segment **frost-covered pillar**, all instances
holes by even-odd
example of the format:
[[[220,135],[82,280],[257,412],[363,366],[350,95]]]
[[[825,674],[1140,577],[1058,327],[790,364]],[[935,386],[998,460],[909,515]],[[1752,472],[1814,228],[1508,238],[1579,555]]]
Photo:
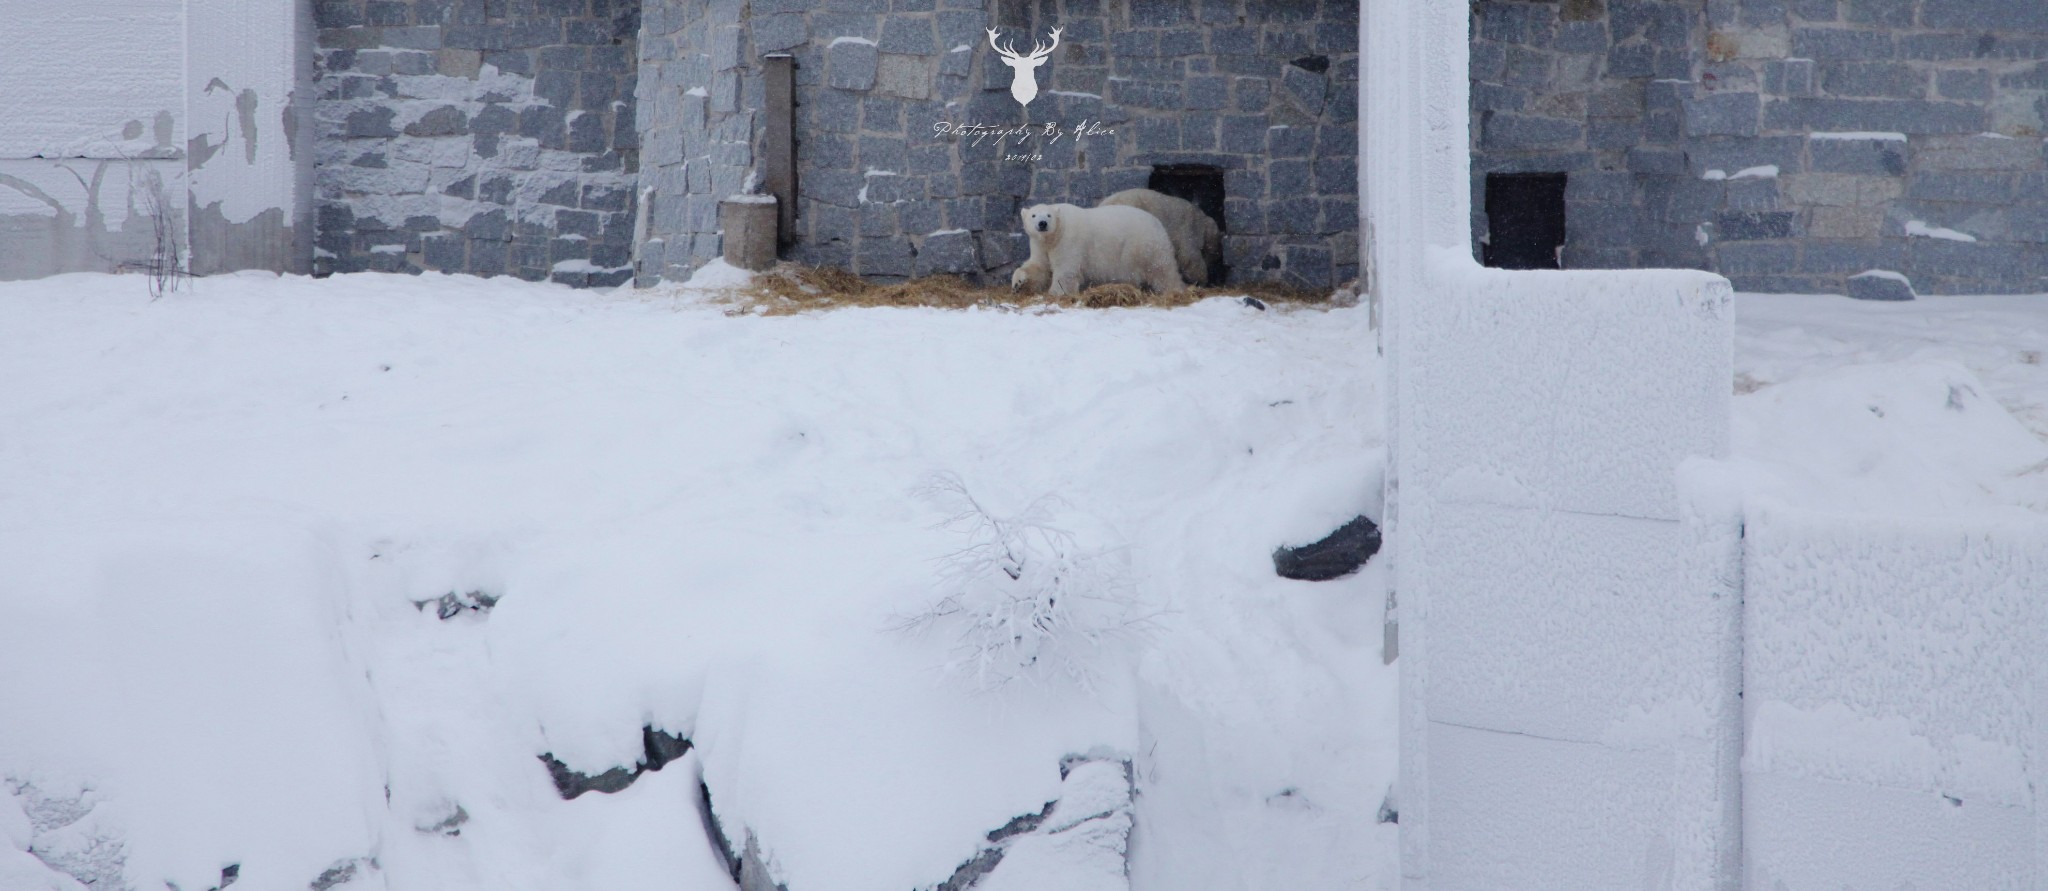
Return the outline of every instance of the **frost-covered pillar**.
[[[1697,272],[1505,272],[1477,268],[1470,253],[1465,2],[1367,3],[1365,86],[1367,208],[1390,373],[1388,523],[1403,686],[1400,809],[1404,887],[1444,889],[1734,889],[1739,871],[1739,542],[1734,509],[1714,509],[1709,465],[1680,465],[1727,451],[1733,307],[1725,280]]]
[[[312,100],[312,20],[309,0],[190,0],[186,3],[185,60],[186,155],[189,189],[188,218],[192,272],[203,274],[251,268],[303,273],[310,270],[312,247],[311,184],[312,148],[306,136]]]

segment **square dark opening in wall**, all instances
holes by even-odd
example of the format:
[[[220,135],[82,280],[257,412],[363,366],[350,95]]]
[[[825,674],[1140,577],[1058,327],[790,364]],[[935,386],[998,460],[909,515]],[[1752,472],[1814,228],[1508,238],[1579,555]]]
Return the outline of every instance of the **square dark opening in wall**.
[[[1561,269],[1560,253],[1566,237],[1566,173],[1492,173],[1486,178],[1484,199],[1488,223],[1488,239],[1483,251],[1484,266],[1511,269]]]
[[[1226,230],[1224,173],[1221,168],[1211,165],[1189,164],[1155,165],[1148,181],[1148,188],[1161,193],[1187,200],[1213,219],[1221,230]],[[1221,283],[1227,280],[1228,270],[1220,256],[1211,259],[1209,273],[1211,283]]]

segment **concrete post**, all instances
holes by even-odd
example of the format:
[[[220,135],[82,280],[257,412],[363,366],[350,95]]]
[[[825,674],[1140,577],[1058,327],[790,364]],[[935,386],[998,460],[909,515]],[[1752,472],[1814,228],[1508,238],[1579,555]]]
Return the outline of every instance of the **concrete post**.
[[[775,264],[778,201],[773,195],[736,195],[722,201],[719,210],[719,221],[723,236],[723,258],[730,265],[754,271],[764,270]]]

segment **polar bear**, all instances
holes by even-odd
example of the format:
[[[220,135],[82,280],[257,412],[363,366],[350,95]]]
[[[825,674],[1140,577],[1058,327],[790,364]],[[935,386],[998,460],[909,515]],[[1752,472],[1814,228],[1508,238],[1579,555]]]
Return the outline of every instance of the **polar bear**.
[[[1189,284],[1201,285],[1209,283],[1209,265],[1221,257],[1221,231],[1216,221],[1189,201],[1149,189],[1135,188],[1115,193],[1102,201],[1100,206],[1129,206],[1141,209],[1157,217],[1164,226],[1174,249],[1176,261],[1182,277]]]
[[[1068,203],[1030,206],[1020,212],[1030,243],[1030,258],[1012,274],[1013,287],[1045,288],[1052,296],[1074,295],[1089,285],[1116,282],[1144,285],[1159,293],[1176,293],[1184,288],[1167,232],[1157,218],[1137,208],[1124,206],[1083,208]]]

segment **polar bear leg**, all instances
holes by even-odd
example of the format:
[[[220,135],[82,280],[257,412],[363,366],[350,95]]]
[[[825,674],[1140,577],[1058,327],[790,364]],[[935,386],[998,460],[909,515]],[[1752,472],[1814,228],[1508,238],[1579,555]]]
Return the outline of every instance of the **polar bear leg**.
[[[1164,256],[1154,253],[1144,259],[1144,265],[1139,268],[1143,271],[1145,285],[1156,293],[1165,294],[1177,293],[1185,288],[1185,282],[1169,255]]]
[[[1067,296],[1079,293],[1083,286],[1083,271],[1078,260],[1071,260],[1063,265],[1054,265],[1051,271],[1050,285],[1048,293],[1053,296]]]
[[[1052,276],[1050,267],[1043,256],[1035,254],[1014,272],[1012,278],[1012,288],[1034,293],[1045,291],[1049,288]]]

